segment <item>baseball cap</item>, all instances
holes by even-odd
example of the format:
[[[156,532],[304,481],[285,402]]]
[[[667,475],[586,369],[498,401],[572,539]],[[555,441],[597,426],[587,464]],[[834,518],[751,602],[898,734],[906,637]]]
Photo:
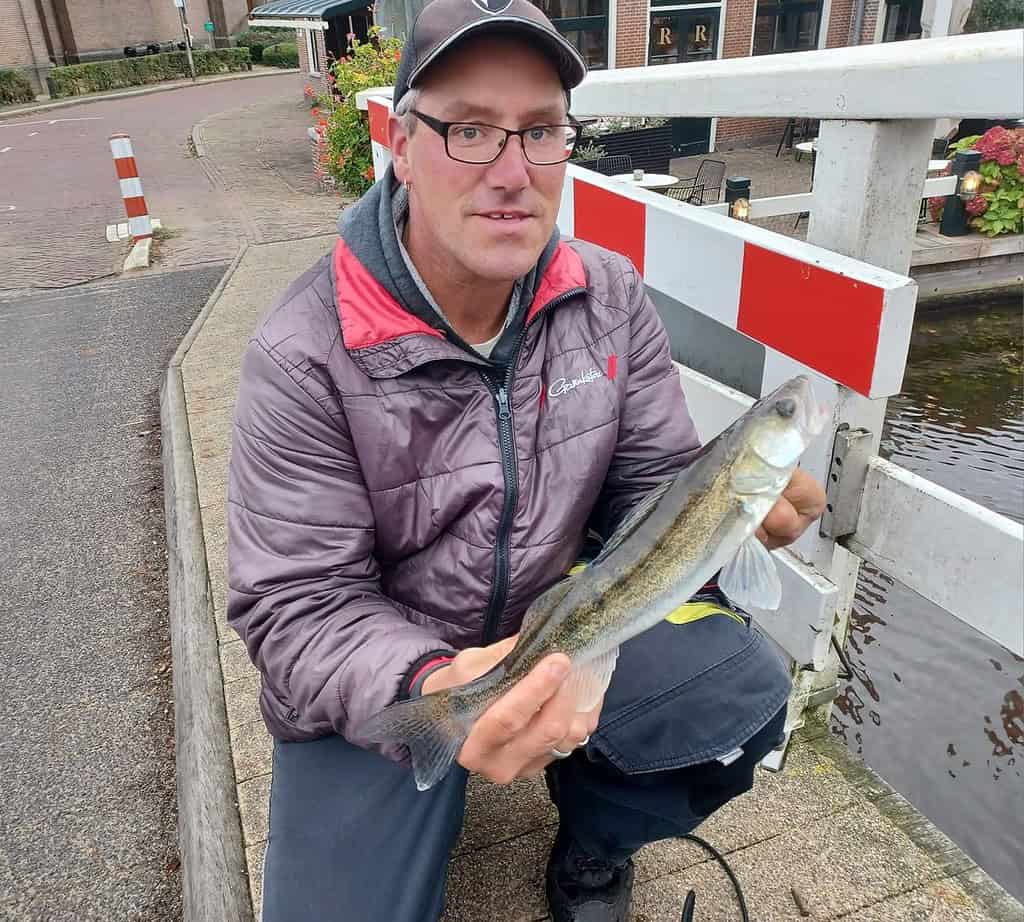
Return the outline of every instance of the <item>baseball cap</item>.
[[[556,30],[546,15],[528,0],[431,0],[418,15],[403,49],[393,95],[393,104],[397,105],[403,95],[416,84],[427,68],[447,51],[470,36],[488,32],[517,32],[538,43],[538,47],[550,56],[558,71],[564,87],[569,90],[579,84],[586,74],[586,65],[576,48]]]

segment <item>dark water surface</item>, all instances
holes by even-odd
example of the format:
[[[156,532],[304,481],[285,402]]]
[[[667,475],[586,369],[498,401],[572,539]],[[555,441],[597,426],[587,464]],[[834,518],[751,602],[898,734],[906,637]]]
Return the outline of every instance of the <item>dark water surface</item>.
[[[849,656],[854,673],[834,711],[833,732],[950,836],[1017,898],[1024,899],[1024,661],[875,569],[863,567],[851,622]],[[1018,522],[1024,522],[1024,391],[1022,387],[1022,309],[1019,301],[964,312],[920,315],[915,326],[903,393],[889,401],[881,455]]]

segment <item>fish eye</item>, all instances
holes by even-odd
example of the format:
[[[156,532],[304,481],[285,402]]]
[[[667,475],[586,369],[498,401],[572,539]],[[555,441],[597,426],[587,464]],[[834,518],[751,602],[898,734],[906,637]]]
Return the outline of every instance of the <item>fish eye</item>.
[[[796,401],[792,398],[781,398],[775,402],[774,409],[779,416],[785,418],[789,418],[794,415],[796,408]]]

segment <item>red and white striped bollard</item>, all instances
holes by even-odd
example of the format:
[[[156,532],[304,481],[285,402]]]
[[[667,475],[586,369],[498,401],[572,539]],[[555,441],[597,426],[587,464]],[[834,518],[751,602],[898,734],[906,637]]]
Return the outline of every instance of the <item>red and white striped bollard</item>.
[[[152,225],[139,177],[130,137],[122,132],[110,136],[110,147],[127,214],[130,234],[134,243],[142,239],[152,238]]]

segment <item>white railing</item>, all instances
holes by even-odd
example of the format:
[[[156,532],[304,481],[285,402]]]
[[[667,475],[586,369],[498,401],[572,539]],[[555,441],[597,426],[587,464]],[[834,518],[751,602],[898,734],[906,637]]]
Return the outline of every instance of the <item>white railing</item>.
[[[826,699],[839,667],[831,642],[844,642],[860,559],[871,562],[1018,655],[1024,655],[1024,527],[877,458],[887,398],[901,390],[917,287],[907,275],[922,195],[951,194],[955,178],[926,179],[935,119],[947,117],[1011,117],[1024,115],[1024,30],[773,56],[595,72],[572,94],[574,115],[804,117],[821,119],[813,194],[753,201],[752,218],[810,211],[807,243],[726,218],[724,207],[694,208],[569,165],[559,222],[563,232],[621,250],[637,264],[671,334],[685,351],[679,373],[701,437],[708,440],[746,409],[754,398],[797,372],[811,374],[818,395],[835,405],[832,427],[805,456],[804,466],[829,488],[830,509],[822,523],[781,555],[785,600],[779,615],[763,619],[765,627],[800,666],[788,725],[798,726],[805,705]],[[391,101],[387,89],[361,93],[361,107],[379,108],[373,155],[379,176],[391,157],[379,125]],[[704,338],[706,355],[689,347]]]

